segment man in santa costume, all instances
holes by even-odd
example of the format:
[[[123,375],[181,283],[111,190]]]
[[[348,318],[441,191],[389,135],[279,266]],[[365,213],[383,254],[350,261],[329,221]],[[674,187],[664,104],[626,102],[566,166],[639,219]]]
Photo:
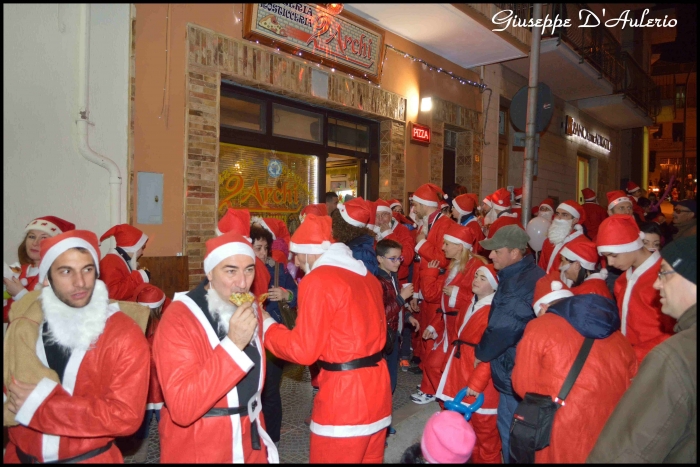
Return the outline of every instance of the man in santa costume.
[[[108,252],[100,262],[101,280],[106,284],[110,299],[121,300],[130,300],[137,286],[141,284],[150,282],[150,273],[145,269],[139,269],[137,261],[143,252],[148,236],[133,226],[126,224],[120,224],[111,228],[100,237],[100,242],[104,242],[108,238],[114,236],[116,241],[116,247]]]
[[[491,195],[492,205],[493,205],[492,212],[495,212],[495,219],[489,227],[487,238],[492,238],[499,229],[507,225],[520,225],[519,216],[511,211],[511,193],[504,188],[501,188]]]
[[[580,242],[571,242],[561,250],[561,263],[559,268],[561,281],[568,286],[575,295],[590,294],[597,294],[607,298],[613,298],[606,283],[608,272],[606,268],[598,269],[599,257],[595,243],[588,241],[582,241]]]
[[[482,228],[483,233],[487,236],[490,223],[491,225],[496,218],[497,212],[493,210],[493,206],[492,195],[488,194],[482,201],[479,209],[480,213],[480,224]]]
[[[585,188],[581,191],[585,201],[582,207],[585,212],[585,216],[586,220],[583,224],[586,230],[587,235],[594,243],[595,241],[600,223],[608,216],[605,208],[604,208],[597,203],[596,194],[594,191],[589,188]]]
[[[457,319],[458,327],[457,338],[450,343],[450,352],[435,396],[443,401],[453,400],[459,391],[467,387],[467,396],[462,403],[466,405],[474,402],[474,397],[484,393],[484,403],[472,416],[470,421],[474,429],[477,439],[471,459],[473,463],[501,463],[501,443],[497,427],[496,418],[499,396],[492,383],[490,365],[484,362],[475,365],[474,349],[486,329],[492,301],[498,285],[497,273],[492,264],[478,267],[472,281],[471,288],[473,295],[469,305],[460,309]]]
[[[550,198],[546,198],[540,203],[538,216],[543,218],[550,222],[553,220],[554,212],[554,200]]]
[[[652,253],[644,247],[641,233],[633,217],[628,215],[614,215],[605,220],[600,227],[596,243],[599,254],[604,255],[609,265],[624,271],[616,281],[614,287],[614,295],[617,301],[621,320],[621,331],[627,338],[634,349],[640,363],[651,349],[673,335],[674,320],[662,313],[659,291],[652,288],[661,266],[661,254],[657,251]]]
[[[626,186],[626,190],[625,190],[628,196],[632,197],[636,202],[643,194],[643,193],[639,185],[634,182],[630,180],[627,184]]]
[[[559,269],[560,261],[560,253],[563,247],[571,242],[582,241],[587,240],[583,232],[582,224],[586,219],[585,212],[582,207],[575,200],[566,200],[557,207],[554,218],[549,228],[547,237],[544,241],[540,255],[538,265],[548,274]]]
[[[399,287],[408,282],[409,270],[413,262],[415,254],[414,250],[415,243],[411,234],[407,227],[399,222],[392,216],[392,212],[388,202],[378,198],[376,202],[376,218],[377,230],[376,242],[380,241],[384,239],[393,240],[402,245],[402,252],[401,256],[403,259],[399,268],[398,273]]]
[[[193,291],[177,294],[160,322],[154,341],[153,350],[158,376],[165,401],[159,426],[162,463],[200,463],[277,463],[279,459],[276,447],[265,431],[262,419],[261,393],[265,374],[265,353],[263,345],[262,314],[257,302],[246,302],[237,307],[228,299],[234,294],[249,293],[255,274],[255,254],[249,241],[239,234],[229,232],[206,241],[206,254],[203,265],[206,277]]]
[[[518,345],[512,376],[513,388],[519,397],[525,397],[526,392],[550,396],[559,406],[553,421],[549,446],[535,452],[535,463],[584,463],[610,415],[630,384],[638,369],[632,348],[619,331],[620,321],[613,301],[594,294],[573,296],[560,281],[550,281],[552,275],[539,280],[535,291],[534,308],[538,317],[528,324]],[[586,338],[593,339],[592,347],[582,368],[565,401],[557,399],[564,382]]]
[[[608,203],[607,210],[608,215],[611,216],[617,214],[628,215],[632,215],[633,211],[633,205],[630,197],[621,190],[616,190],[607,193],[606,195]]]
[[[310,214],[292,236],[291,251],[295,253],[298,265],[307,271],[299,287],[299,310],[295,328],[291,331],[267,315],[264,324],[266,348],[280,358],[308,366],[318,361],[321,368],[319,379],[320,389],[315,398],[310,427],[310,463],[382,463],[387,429],[391,422],[391,389],[388,369],[382,355],[387,333],[381,285],[360,261],[353,258],[350,249],[343,243],[332,243],[331,217]]]
[[[96,235],[90,231],[73,230],[42,241],[39,280],[44,286],[40,292],[32,292],[14,305],[13,312],[37,306],[42,317],[35,348],[39,364],[52,377],[43,377],[34,383],[6,375],[4,400],[18,425],[9,427],[9,441],[3,462],[10,463],[71,463],[85,461],[92,463],[110,463],[123,462],[122,454],[114,444],[114,438],[133,434],[138,428],[144,415],[149,377],[149,349],[141,328],[129,317],[121,312],[118,303],[110,304],[106,285],[98,279],[100,254]],[[14,349],[8,349],[6,340],[5,357]],[[14,322],[10,323],[8,336],[12,330]]]

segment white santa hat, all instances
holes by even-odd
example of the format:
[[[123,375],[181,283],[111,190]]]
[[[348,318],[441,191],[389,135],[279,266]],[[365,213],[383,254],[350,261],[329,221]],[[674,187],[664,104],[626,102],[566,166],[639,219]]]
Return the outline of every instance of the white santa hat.
[[[205,274],[207,274],[217,266],[220,262],[233,255],[246,255],[255,261],[255,254],[251,244],[246,238],[239,234],[234,232],[228,232],[220,236],[214,237],[206,242],[206,255],[203,264]]]
[[[59,256],[69,249],[74,248],[83,248],[87,250],[93,258],[98,278],[99,272],[100,252],[98,244],[97,236],[92,232],[84,230],[73,230],[48,238],[41,242],[41,246],[39,270],[39,284],[43,283],[52,264]]]

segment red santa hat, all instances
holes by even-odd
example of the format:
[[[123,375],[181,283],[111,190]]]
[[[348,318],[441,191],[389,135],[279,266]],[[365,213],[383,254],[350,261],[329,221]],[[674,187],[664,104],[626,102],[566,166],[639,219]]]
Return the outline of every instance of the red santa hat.
[[[392,215],[397,221],[398,222],[402,224],[413,226],[415,225],[415,223],[411,218],[407,217],[402,214],[398,212],[393,212]]]
[[[567,212],[573,216],[578,221],[575,223],[581,225],[586,219],[585,212],[582,206],[574,200],[568,200],[561,203],[557,208],[557,210],[561,209]]]
[[[393,212],[391,208],[391,205],[386,201],[380,198],[375,201],[376,205],[376,212],[387,212],[391,214]]]
[[[250,229],[251,219],[250,212],[246,209],[236,209],[228,208],[227,212],[222,217],[219,221],[216,229],[215,230],[217,236],[220,236],[229,232],[234,232],[244,237],[250,241]]]
[[[626,188],[626,192],[631,195],[632,194],[639,190],[640,190],[640,188],[636,183],[632,181],[628,181]]]
[[[531,209],[531,217],[536,217],[539,213],[539,206],[533,206]]]
[[[332,235],[332,219],[328,216],[319,216],[312,213],[307,215],[305,220],[294,233],[291,239],[290,250],[295,253],[308,254],[322,254],[329,249],[333,242]]]
[[[521,200],[522,198],[522,191],[523,191],[522,187],[517,187],[519,188],[515,188],[513,192],[515,201],[516,200]]]
[[[312,213],[317,216],[323,216],[328,215],[327,208],[324,202],[317,204],[311,204],[304,207],[301,211],[299,216],[302,223],[305,219],[306,215]]]
[[[452,223],[446,232],[443,236],[443,240],[456,244],[460,244],[469,250],[472,250],[473,245],[476,240],[472,229],[466,227],[456,223]]]
[[[511,207],[511,194],[506,188],[500,188],[491,195],[492,204],[493,208],[500,211],[508,209]]]
[[[482,201],[482,203],[487,205],[491,207],[493,207],[492,195],[487,195]]]
[[[255,261],[255,253],[249,240],[245,237],[236,232],[230,231],[206,241],[206,255],[204,259],[203,266],[206,275],[222,261],[231,256],[236,255],[246,255]]]
[[[160,288],[148,283],[142,283],[135,289],[130,301],[136,302],[142,305],[153,309],[162,306],[166,299],[165,293]]]
[[[439,207],[448,196],[437,186],[431,183],[427,183],[420,186],[413,194],[413,201],[430,207]]]
[[[554,212],[554,200],[550,198],[547,198],[543,200],[539,206],[540,208],[543,206],[547,206],[552,210],[550,211]]]
[[[596,194],[592,189],[588,188],[585,188],[581,191],[585,201],[595,201],[596,199]]]
[[[370,222],[376,214],[376,208],[370,203],[361,198],[356,198],[344,203],[338,204],[338,209],[343,219],[349,224],[356,227],[367,227]]]
[[[606,209],[611,210],[617,205],[624,202],[629,202],[631,205],[632,201],[623,190],[616,190],[607,193],[608,207]]]
[[[111,228],[100,237],[100,242],[102,242],[109,237],[114,236],[118,247],[129,253],[133,253],[137,251],[145,244],[148,239],[148,236],[138,229],[128,224],[120,224]]]
[[[393,199],[389,200],[389,205],[392,210],[395,207],[402,207],[402,205],[400,201],[396,199]]]
[[[598,252],[595,243],[588,241],[581,241],[579,242],[570,242],[562,249],[561,253],[567,260],[579,262],[584,269],[592,271],[594,270],[599,260]]]
[[[72,230],[57,235],[41,242],[40,247],[39,282],[41,284],[44,280],[54,261],[63,253],[69,249],[74,248],[84,248],[89,251],[94,261],[98,277],[99,277],[99,270],[100,252],[97,237],[93,232],[82,230]]]
[[[475,207],[479,206],[479,202],[478,195],[477,195],[473,193],[467,193],[467,197],[468,195],[473,201]]]
[[[540,306],[544,304],[548,304],[556,300],[572,296],[574,295],[568,287],[558,280],[558,275],[550,274],[543,277],[537,281],[534,293],[533,304],[533,310],[537,316],[539,313]]]
[[[489,283],[495,291],[497,290],[499,281],[498,280],[497,272],[492,264],[480,266],[477,270],[477,272],[481,271],[486,277]]]
[[[25,228],[24,232],[27,232],[31,230],[38,230],[46,233],[52,237],[71,230],[75,230],[75,226],[74,224],[54,216],[42,216],[31,221]]]
[[[476,206],[474,199],[470,194],[462,194],[453,199],[452,204],[453,208],[462,216],[466,215],[473,212]]]
[[[635,251],[643,248],[643,241],[644,235],[640,230],[633,216],[619,214],[608,217],[600,224],[596,240],[597,249],[599,254],[610,253],[616,254]]]

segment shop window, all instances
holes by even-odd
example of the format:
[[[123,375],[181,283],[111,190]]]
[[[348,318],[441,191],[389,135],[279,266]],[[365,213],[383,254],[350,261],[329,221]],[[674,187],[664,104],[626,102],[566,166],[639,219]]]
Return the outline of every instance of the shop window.
[[[367,125],[357,124],[333,118],[328,118],[328,146],[338,148],[367,153],[369,152],[369,128]]]
[[[445,129],[444,132],[444,148],[451,149],[455,149],[456,147],[456,141],[457,133],[453,131]]]
[[[273,104],[273,134],[277,136],[318,143],[322,143],[323,137],[323,115],[319,113],[314,113],[278,104]]]
[[[223,127],[237,128],[261,133],[265,133],[265,107],[262,101],[256,99],[240,96],[229,96],[221,95],[220,108],[220,125]]]

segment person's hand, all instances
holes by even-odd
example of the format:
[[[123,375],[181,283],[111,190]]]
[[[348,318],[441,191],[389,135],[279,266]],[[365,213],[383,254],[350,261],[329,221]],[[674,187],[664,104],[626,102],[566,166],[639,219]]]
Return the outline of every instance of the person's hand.
[[[443,293],[449,296],[452,296],[453,290],[455,286],[446,286],[444,287],[443,288]]]
[[[412,311],[416,313],[418,313],[420,312],[420,308],[418,303],[418,299],[417,298],[413,298],[410,302],[409,304]]]
[[[274,302],[286,299],[288,297],[289,293],[287,290],[281,287],[273,287],[268,290],[268,299]]]
[[[414,326],[415,330],[416,333],[420,331],[420,324],[417,319],[411,316],[408,318],[409,323]]]
[[[413,296],[414,290],[413,284],[408,283],[405,287],[403,287],[400,293],[401,297],[405,300],[407,300]]]
[[[228,338],[242,351],[251,341],[257,322],[252,306],[253,304],[249,302],[244,304],[237,308],[237,309],[229,320],[229,325]]]
[[[469,387],[467,387],[467,396],[472,396],[476,397],[480,394],[478,393]]]
[[[389,222],[385,224],[382,224],[378,227],[380,227],[380,232],[384,232],[390,230],[391,230],[391,222]]]
[[[6,287],[7,291],[10,295],[15,296],[22,291],[25,287],[21,283],[19,279],[15,277],[8,279],[3,277],[3,280]]]
[[[8,387],[8,409],[15,414],[19,411],[27,399],[36,386],[35,384],[29,384],[18,381],[12,376],[12,381]]]
[[[479,363],[482,363],[482,361],[481,361],[477,358],[475,358],[474,364],[474,368],[476,368]]]
[[[425,340],[435,339],[438,337],[437,336],[434,330],[430,329],[426,329],[423,331],[422,338]]]
[[[440,263],[439,262],[438,260],[433,260],[428,263],[428,267],[431,268],[439,268]]]

